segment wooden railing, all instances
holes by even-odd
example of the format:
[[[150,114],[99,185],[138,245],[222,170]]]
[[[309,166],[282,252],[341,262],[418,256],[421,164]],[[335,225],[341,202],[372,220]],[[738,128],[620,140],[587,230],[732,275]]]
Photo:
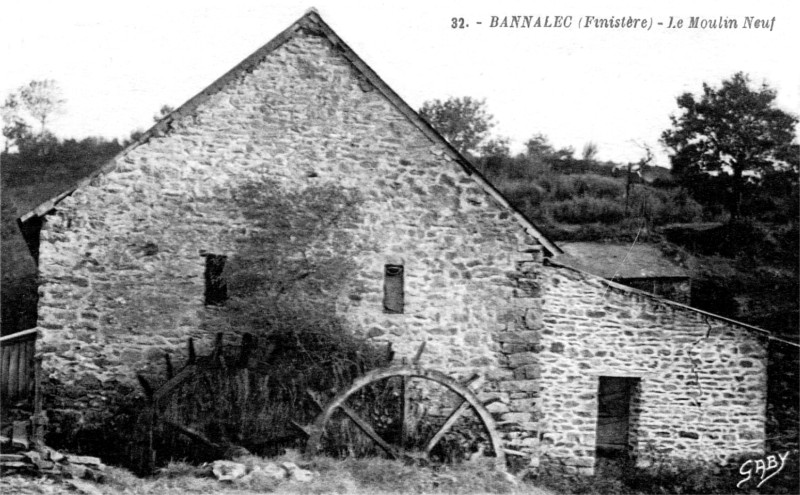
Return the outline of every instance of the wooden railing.
[[[32,329],[0,337],[0,398],[3,404],[9,405],[14,402],[29,398],[34,387],[34,364],[35,346],[38,335],[38,329]]]

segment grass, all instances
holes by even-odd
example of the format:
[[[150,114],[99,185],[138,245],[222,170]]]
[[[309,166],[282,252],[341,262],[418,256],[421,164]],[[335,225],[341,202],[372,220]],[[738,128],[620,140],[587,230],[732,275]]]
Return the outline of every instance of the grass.
[[[304,483],[291,480],[275,481],[264,478],[255,478],[245,481],[221,482],[212,476],[207,466],[195,466],[182,462],[172,462],[153,477],[140,478],[121,468],[108,467],[103,483],[91,483],[92,487],[101,493],[112,495],[158,495],[172,493],[189,493],[250,494],[266,492],[303,495],[334,494],[376,495],[403,494],[472,494],[549,495],[554,493],[530,483],[518,481],[496,470],[489,464],[467,464],[434,468],[411,466],[399,461],[380,459],[336,459],[321,457],[306,460],[291,452],[278,458],[266,459],[253,456],[236,459],[249,467],[268,462],[293,462],[316,473],[312,481]],[[53,483],[29,478],[5,477],[0,480],[0,493],[53,493]],[[55,486],[70,487],[66,480]]]
[[[787,463],[783,470],[759,487],[756,486],[761,479],[758,475],[753,475],[751,479],[737,487],[738,483],[747,477],[738,472],[744,461],[763,457],[758,454],[753,454],[731,459],[725,467],[691,460],[665,459],[655,462],[647,468],[636,468],[631,463],[620,460],[600,459],[594,476],[564,476],[544,475],[539,480],[544,486],[558,493],[601,495],[609,494],[626,495],[697,494],[785,494],[798,493],[798,463]],[[793,450],[789,457],[796,455],[797,450]]]

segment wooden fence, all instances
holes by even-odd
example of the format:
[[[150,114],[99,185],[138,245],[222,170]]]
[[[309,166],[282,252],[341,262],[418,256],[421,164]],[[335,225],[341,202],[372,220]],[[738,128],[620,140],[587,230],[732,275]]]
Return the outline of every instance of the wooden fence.
[[[37,329],[31,329],[5,336],[0,337],[0,398],[3,404],[9,405],[14,402],[30,398],[34,387],[34,364],[35,346],[38,335]]]

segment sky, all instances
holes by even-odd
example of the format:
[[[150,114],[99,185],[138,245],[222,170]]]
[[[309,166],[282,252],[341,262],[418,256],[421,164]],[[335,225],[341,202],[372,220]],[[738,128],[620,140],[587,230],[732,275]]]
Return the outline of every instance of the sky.
[[[796,52],[800,42],[800,11],[793,1],[573,1],[375,1],[317,0],[304,4],[295,1],[249,0],[138,1],[124,2],[78,0],[60,1],[26,0],[0,6],[0,98],[32,80],[52,79],[58,82],[67,105],[48,127],[60,137],[126,137],[135,129],[148,129],[162,104],[178,107],[299,18],[311,6],[411,107],[418,108],[428,99],[467,96],[484,99],[497,124],[492,133],[510,138],[513,151],[522,151],[524,142],[536,133],[545,134],[556,147],[573,147],[579,152],[588,141],[598,145],[598,159],[624,162],[642,159],[644,145],[654,148],[658,165],[668,166],[668,159],[658,139],[678,109],[675,98],[683,92],[700,93],[703,82],[716,86],[739,70],[749,74],[754,84],[766,83],[778,92],[777,106],[796,115],[800,113],[800,68]],[[514,28],[491,27],[492,20],[514,15],[548,16],[552,25],[560,15],[570,27]],[[650,29],[585,27],[587,16],[604,19],[644,18],[652,24]],[[694,15],[703,19],[735,19],[737,29],[703,29],[686,27]],[[767,28],[744,28],[747,16],[768,21]],[[682,28],[669,28],[670,20],[685,22]]]

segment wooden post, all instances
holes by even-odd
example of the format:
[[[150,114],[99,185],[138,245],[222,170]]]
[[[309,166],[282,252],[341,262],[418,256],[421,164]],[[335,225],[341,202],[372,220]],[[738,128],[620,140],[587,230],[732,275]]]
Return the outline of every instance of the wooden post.
[[[0,394],[4,398],[9,397],[9,386],[8,371],[10,360],[10,347],[3,344],[0,348]]]
[[[36,356],[34,362],[34,413],[31,419],[33,430],[33,439],[34,449],[42,451],[45,447],[44,439],[46,426],[48,422],[47,415],[43,412],[42,371],[42,356]]]
[[[20,369],[19,371],[19,362],[20,348],[23,346],[18,342],[14,342],[10,347],[10,352],[9,359],[10,363],[7,378],[9,385],[9,397],[16,398],[18,391]]]
[[[155,403],[151,403],[150,420],[148,442],[148,464],[147,468],[149,473],[154,473],[156,464],[156,452],[154,446],[154,438],[155,432],[154,432],[157,421],[157,412]]]
[[[174,372],[173,367],[169,353],[165,353],[165,360],[167,376],[168,380],[172,379],[174,376]]]
[[[30,394],[33,389],[33,385],[35,369],[34,361],[35,345],[35,340],[31,340],[24,343],[24,353],[22,354],[20,368],[20,395],[25,397],[28,401],[30,398]]]
[[[187,366],[190,365],[195,364],[196,360],[196,352],[195,350],[193,338],[190,337],[188,340],[188,345],[187,343],[188,351],[188,357]]]

